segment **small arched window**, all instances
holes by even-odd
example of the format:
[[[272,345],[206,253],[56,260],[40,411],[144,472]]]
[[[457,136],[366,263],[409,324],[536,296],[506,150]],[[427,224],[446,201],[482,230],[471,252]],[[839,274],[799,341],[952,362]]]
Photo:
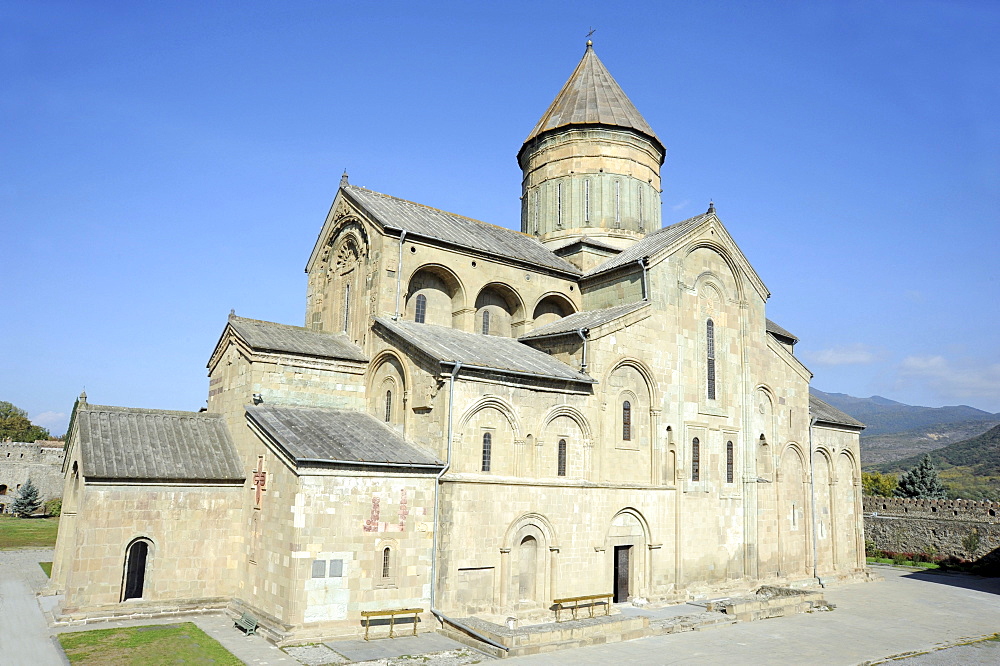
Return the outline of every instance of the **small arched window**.
[[[631,408],[631,403],[627,400],[623,402],[622,409],[622,437],[623,441],[630,441],[632,437]]]
[[[385,398],[385,408],[384,419],[386,423],[391,422],[392,412],[392,393],[391,389],[386,391]]]
[[[700,481],[700,442],[697,437],[692,440],[692,448],[691,481]]]
[[[386,579],[391,578],[391,567],[392,563],[391,561],[392,555],[391,548],[387,546],[382,549],[382,565],[381,578]]]
[[[558,443],[558,453],[557,476],[566,476],[567,458],[567,443],[565,439],[560,439]]]
[[[425,294],[418,294],[415,303],[415,315],[414,319],[416,323],[425,323],[426,318],[427,300]]]
[[[486,335],[490,335],[490,313],[488,310],[484,310],[482,316],[482,334]]]
[[[716,379],[715,356],[714,323],[710,318],[706,326],[706,362],[707,384],[707,398],[711,400],[716,400]]]
[[[728,441],[726,447],[726,483],[734,483],[734,445],[732,441]]]
[[[489,472],[491,468],[491,458],[492,438],[491,433],[488,432],[483,434],[482,445],[482,458],[481,471],[485,472]]]

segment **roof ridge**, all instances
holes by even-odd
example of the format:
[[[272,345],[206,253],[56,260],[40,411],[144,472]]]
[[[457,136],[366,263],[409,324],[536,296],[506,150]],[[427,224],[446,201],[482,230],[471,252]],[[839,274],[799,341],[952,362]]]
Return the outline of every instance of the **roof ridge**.
[[[523,236],[534,241],[541,243],[533,236],[520,231],[474,218],[424,204],[417,202],[352,184],[347,188],[362,190],[378,196],[412,205],[486,226],[492,227]]]
[[[222,418],[221,414],[210,412],[179,410],[170,410],[153,408],[104,405],[100,405],[89,403],[79,403],[78,409],[82,411],[98,412],[145,413],[155,415],[168,415],[181,417],[198,418],[208,417],[213,418]]]
[[[244,317],[233,314],[229,315],[229,319],[237,319],[246,322],[265,324],[285,327],[295,329],[309,333],[313,333],[331,336],[346,336],[343,332],[325,331],[317,331],[307,327],[266,320],[262,320]]]

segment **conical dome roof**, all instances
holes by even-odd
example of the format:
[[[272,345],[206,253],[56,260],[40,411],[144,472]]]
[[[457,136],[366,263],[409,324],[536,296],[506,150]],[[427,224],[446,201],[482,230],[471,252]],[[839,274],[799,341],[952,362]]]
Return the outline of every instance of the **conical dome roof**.
[[[652,139],[662,151],[663,144],[597,56],[589,41],[584,56],[547,110],[526,139],[525,144],[545,132],[570,125],[604,125],[634,130]]]

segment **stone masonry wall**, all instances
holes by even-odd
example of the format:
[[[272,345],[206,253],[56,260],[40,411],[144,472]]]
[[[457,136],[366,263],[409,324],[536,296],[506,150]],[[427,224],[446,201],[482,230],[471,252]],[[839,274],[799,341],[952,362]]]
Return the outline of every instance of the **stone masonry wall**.
[[[54,498],[62,497],[63,483],[61,468],[65,454],[62,441],[40,441],[32,443],[10,442],[0,442],[0,513],[10,513],[19,488],[30,478],[38,490],[43,501]]]
[[[896,552],[926,552],[930,549],[943,556],[952,555],[971,560],[987,557],[997,558],[1000,547],[1000,503],[963,500],[929,500],[898,498],[864,497],[865,536],[880,549]],[[967,552],[962,544],[963,539],[974,530],[979,533],[980,546],[975,552]]]

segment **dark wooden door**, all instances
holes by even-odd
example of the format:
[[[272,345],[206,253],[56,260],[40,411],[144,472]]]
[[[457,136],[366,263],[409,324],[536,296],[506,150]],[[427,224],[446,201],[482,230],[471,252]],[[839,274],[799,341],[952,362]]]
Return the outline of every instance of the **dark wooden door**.
[[[144,582],[148,545],[143,541],[137,541],[129,548],[127,562],[125,578],[125,588],[123,600],[135,598],[142,598],[143,594]]]
[[[630,571],[630,552],[631,546],[616,546],[614,550],[614,602],[618,603],[627,601],[630,593],[629,589]]]

